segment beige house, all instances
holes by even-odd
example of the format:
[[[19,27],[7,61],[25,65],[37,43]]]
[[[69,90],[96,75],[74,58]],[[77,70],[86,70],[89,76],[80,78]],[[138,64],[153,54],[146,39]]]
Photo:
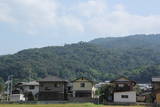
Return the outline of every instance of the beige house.
[[[90,80],[86,78],[82,77],[77,79],[73,81],[72,80],[73,86],[72,91],[73,91],[72,95],[73,93],[73,97],[91,97],[92,91],[92,89],[94,85],[93,81]]]
[[[155,98],[154,100],[156,100],[153,102],[160,103],[160,77],[152,77],[152,84],[153,90],[153,94]]]

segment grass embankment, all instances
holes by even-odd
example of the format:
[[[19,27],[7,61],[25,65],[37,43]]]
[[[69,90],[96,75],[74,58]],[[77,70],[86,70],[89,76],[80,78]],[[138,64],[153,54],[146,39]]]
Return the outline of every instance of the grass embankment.
[[[101,105],[97,105],[89,103],[85,103],[83,104],[0,104],[0,107],[145,107],[143,106],[115,106],[111,105],[113,106],[107,105],[108,106]]]

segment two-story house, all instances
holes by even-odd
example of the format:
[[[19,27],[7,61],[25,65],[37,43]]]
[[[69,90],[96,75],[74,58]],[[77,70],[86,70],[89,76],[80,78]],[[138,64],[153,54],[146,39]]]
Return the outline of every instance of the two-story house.
[[[38,100],[44,101],[49,100],[67,100],[67,87],[68,81],[58,77],[54,76],[49,76],[43,79],[39,80],[39,95]]]
[[[160,77],[152,77],[152,91],[154,98],[154,102],[159,103],[160,103]]]
[[[128,79],[129,78],[123,77],[119,77],[121,78],[118,78],[110,82],[111,83],[115,85],[114,93],[113,98],[114,102],[120,102],[124,103],[122,102],[127,103],[125,102],[130,103],[135,103],[136,101],[136,91],[134,91],[134,87],[136,84],[136,82]]]
[[[24,94],[25,95],[25,99],[28,100],[33,100],[37,99],[38,94],[39,90],[39,83],[35,81],[30,81],[32,82],[21,82],[16,84],[15,87],[15,91],[14,89],[13,94]]]
[[[92,89],[94,84],[93,81],[90,80],[86,78],[82,77],[77,79],[73,81],[72,82],[72,86],[73,84],[72,91],[73,97],[91,97],[92,95],[91,96],[92,92]]]

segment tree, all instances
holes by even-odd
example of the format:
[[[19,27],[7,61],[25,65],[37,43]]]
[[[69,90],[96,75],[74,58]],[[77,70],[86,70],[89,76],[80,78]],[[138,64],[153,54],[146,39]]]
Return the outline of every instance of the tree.
[[[110,83],[108,84],[103,85],[99,88],[99,92],[100,94],[103,98],[104,99],[108,101],[113,101],[113,94],[115,89],[115,85]]]

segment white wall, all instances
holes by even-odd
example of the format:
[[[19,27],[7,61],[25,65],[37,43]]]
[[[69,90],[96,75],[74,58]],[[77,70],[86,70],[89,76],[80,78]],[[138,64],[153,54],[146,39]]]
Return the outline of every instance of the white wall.
[[[92,98],[98,98],[100,96],[96,95],[96,91],[98,91],[98,87],[97,89],[95,86],[93,86],[92,91]]]
[[[25,101],[25,98],[23,94],[12,94],[10,97],[10,101]]]
[[[128,102],[132,103],[136,102],[136,92],[134,91],[128,91],[126,92],[115,92],[114,95],[114,102]],[[123,95],[127,95],[129,97],[127,98],[122,98]]]

